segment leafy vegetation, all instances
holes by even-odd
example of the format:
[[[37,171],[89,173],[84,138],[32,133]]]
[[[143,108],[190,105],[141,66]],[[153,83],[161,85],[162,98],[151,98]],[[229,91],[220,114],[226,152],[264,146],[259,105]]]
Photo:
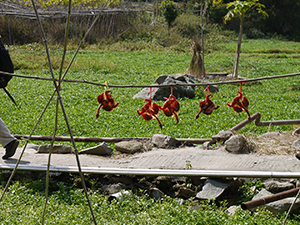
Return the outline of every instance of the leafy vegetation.
[[[241,203],[249,201],[261,190],[263,189],[264,185],[260,180],[256,180],[258,181],[252,181],[246,182],[238,189],[243,193],[241,194],[239,202]]]
[[[157,200],[152,199],[146,194],[138,195],[134,194],[130,195],[124,195],[122,201],[113,200],[112,202],[108,201],[108,197],[101,194],[96,191],[90,191],[90,197],[96,219],[99,224],[197,224],[201,225],[208,224],[268,224],[277,225],[282,224],[284,216],[273,216],[270,212],[262,210],[254,214],[249,211],[238,210],[235,216],[231,216],[224,212],[224,207],[218,207],[215,203],[204,202],[199,205],[190,200],[184,205],[180,205],[178,199],[174,199],[167,197]],[[17,182],[12,185],[6,194],[1,205],[0,218],[2,224],[40,224],[41,217],[44,201],[43,193],[37,192],[30,188],[26,188]],[[61,189],[52,193],[49,198],[45,220],[45,224],[93,224],[87,205],[84,194],[80,189],[61,188]],[[286,223],[291,225],[298,224],[298,217],[294,216]]]

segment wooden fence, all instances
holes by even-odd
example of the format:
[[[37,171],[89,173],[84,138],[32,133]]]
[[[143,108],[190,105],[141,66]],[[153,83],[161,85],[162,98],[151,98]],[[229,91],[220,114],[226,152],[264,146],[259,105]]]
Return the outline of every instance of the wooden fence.
[[[93,29],[87,37],[86,42],[92,44],[104,39],[114,39],[119,37],[127,32],[134,32],[136,25],[140,23],[148,23],[152,12],[148,10],[151,5],[144,3],[144,5],[140,5],[139,7],[131,5],[122,6],[119,8],[106,9],[102,10],[99,8],[85,9],[77,7],[73,7],[71,12],[69,36],[72,40],[78,40],[82,38],[97,15],[101,13],[99,18]],[[35,42],[41,43],[42,39],[35,13],[33,9],[12,3],[6,3],[0,2],[0,33],[5,43],[14,44],[25,44]],[[53,43],[63,43],[65,30],[66,21],[68,14],[67,7],[63,8],[54,7],[50,9],[39,9],[38,11],[49,41]]]

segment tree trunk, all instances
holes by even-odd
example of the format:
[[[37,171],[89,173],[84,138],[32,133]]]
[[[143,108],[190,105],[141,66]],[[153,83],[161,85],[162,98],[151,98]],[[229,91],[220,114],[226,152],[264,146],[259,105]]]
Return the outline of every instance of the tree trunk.
[[[238,71],[239,59],[241,47],[242,38],[243,30],[243,18],[241,18],[240,21],[240,26],[238,39],[238,43],[237,48],[236,55],[234,63],[233,78],[234,76],[236,80],[238,77]]]
[[[201,47],[202,54],[202,74],[204,78],[205,74],[205,70],[204,55],[204,31],[203,18],[204,14],[203,9],[203,4],[202,0],[201,1],[201,11],[200,15],[201,19],[201,37],[202,43],[201,41],[202,46],[201,44],[202,48]]]
[[[192,49],[193,53],[193,54],[189,67],[185,73],[193,75],[196,78],[201,78],[205,76],[203,73],[203,62],[201,56],[201,45],[200,41],[195,38],[190,45]]]

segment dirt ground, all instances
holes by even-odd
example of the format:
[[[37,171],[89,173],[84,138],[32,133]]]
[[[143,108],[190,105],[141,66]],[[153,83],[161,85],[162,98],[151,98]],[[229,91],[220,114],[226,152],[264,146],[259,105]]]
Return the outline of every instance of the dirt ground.
[[[247,139],[252,145],[254,152],[258,154],[267,155],[274,155],[272,154],[281,155],[293,155],[298,152],[295,148],[291,147],[292,145],[296,140],[300,140],[300,135],[298,134],[292,134],[292,132],[288,132],[276,131],[277,132],[273,132],[267,133],[261,136],[253,138],[251,137],[247,137]]]

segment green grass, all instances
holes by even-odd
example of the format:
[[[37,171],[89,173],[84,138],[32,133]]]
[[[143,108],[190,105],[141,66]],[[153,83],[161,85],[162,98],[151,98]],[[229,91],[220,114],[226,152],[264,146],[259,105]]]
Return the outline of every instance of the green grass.
[[[235,216],[231,216],[224,212],[225,206],[218,207],[215,203],[201,202],[197,205],[191,201],[189,199],[185,205],[180,205],[178,199],[174,199],[167,197],[157,200],[152,199],[146,194],[139,196],[134,194],[125,196],[123,201],[115,201],[109,202],[108,197],[92,191],[89,193],[96,220],[98,224],[171,224],[198,224],[200,225],[213,224],[217,225],[222,224],[257,224],[276,225],[282,224],[285,216],[274,216],[269,212],[261,210],[254,214],[248,211],[238,210]],[[37,192],[33,189],[21,187],[17,182],[11,186],[9,191],[5,196],[1,205],[0,218],[2,224],[41,224],[41,220],[44,203],[44,196],[42,192]],[[59,225],[74,224],[94,224],[83,192],[79,189],[70,189],[62,188],[61,190],[54,192],[50,195],[45,216],[45,224],[55,224]],[[299,216],[291,216],[286,224],[298,224]]]
[[[101,110],[100,116],[96,121],[95,116],[98,105],[96,99],[99,94],[104,91],[103,87],[86,84],[70,83],[63,83],[61,94],[71,128],[74,136],[97,137],[150,137],[157,133],[170,135],[176,138],[208,138],[222,130],[228,129],[248,118],[245,113],[236,113],[225,104],[235,97],[240,85],[219,85],[220,92],[214,94],[212,100],[221,107],[209,116],[201,115],[196,122],[194,118],[199,109],[199,103],[205,96],[199,95],[193,99],[178,99],[181,105],[179,116],[180,122],[176,125],[174,118],[167,118],[160,112],[160,118],[163,124],[163,130],[160,130],[156,121],[145,121],[135,111],[143,106],[143,99],[131,99],[142,88],[111,88],[114,99],[121,104],[111,112]],[[192,203],[182,206],[174,199],[167,198],[161,201],[155,201],[146,195],[128,197],[122,202],[109,203],[106,196],[90,191],[91,201],[99,224],[281,224],[284,217],[275,217],[264,211],[254,214],[240,210],[236,216],[228,216],[221,208],[206,204],[199,210],[191,210]],[[79,53],[66,78],[113,84],[151,85],[158,75],[181,73],[187,69],[191,58],[190,53],[156,52],[143,51],[135,52],[98,51],[97,46],[93,46]],[[52,82],[14,77],[7,88],[21,107],[19,111],[4,93],[0,92],[2,101],[1,116],[13,134],[30,134],[54,90]],[[299,72],[299,43],[274,40],[245,40],[242,45],[242,51],[239,70],[239,76],[253,78],[293,73]],[[250,101],[249,113],[261,112],[263,121],[276,120],[299,119],[299,77],[291,77],[264,81],[245,85],[243,89],[244,94]],[[39,224],[44,202],[44,193],[28,187],[21,186],[16,183],[11,187],[0,205],[0,221],[4,224]],[[47,208],[46,224],[93,224],[82,190],[62,189],[51,194]],[[16,69],[14,73],[44,77],[50,77],[44,50],[41,46],[32,44],[27,46],[14,46],[9,49]],[[236,42],[219,43],[218,49],[205,56],[206,72],[231,72],[235,53]],[[33,135],[52,135],[54,130],[55,100],[53,100]],[[251,123],[238,132],[255,135],[275,130],[291,131],[296,127],[290,126],[258,127]],[[55,46],[50,49],[56,76],[58,72],[62,50]],[[60,109],[57,135],[68,136],[68,131]],[[79,150],[92,146],[98,143],[78,143]],[[297,224],[300,217],[292,217],[287,224]],[[67,62],[71,59],[73,51],[67,51]],[[40,144],[46,142],[34,142]]]
[[[131,99],[142,88],[110,88],[116,101],[120,102],[119,106],[109,113],[101,109],[100,116],[96,121],[95,115],[98,105],[96,99],[98,95],[104,91],[104,87],[75,83],[63,83],[61,94],[71,128],[74,136],[99,137],[150,137],[157,133],[168,135],[178,138],[208,138],[222,130],[229,129],[247,118],[245,113],[237,114],[225,104],[235,97],[239,89],[239,85],[219,85],[220,92],[214,94],[212,100],[221,107],[210,116],[202,115],[197,121],[193,120],[199,109],[199,103],[204,97],[197,97],[193,99],[178,99],[181,106],[179,116],[180,123],[176,125],[174,119],[165,117],[161,112],[159,116],[163,124],[164,129],[160,130],[156,121],[145,121],[135,111],[143,106],[143,99]],[[139,85],[151,85],[159,75],[182,73],[187,69],[191,57],[190,53],[154,52],[144,51],[134,52],[97,51],[95,47],[90,50],[80,51],[66,78],[118,85],[126,84]],[[4,107],[0,108],[2,117],[13,134],[29,134],[34,126],[54,90],[52,82],[39,80],[19,78],[14,78],[9,84],[8,89],[21,107],[20,111],[12,104],[4,92],[0,93]],[[242,51],[238,75],[251,78],[293,73],[299,72],[299,59],[293,56],[298,54],[297,46],[299,43],[274,40],[246,40],[242,45]],[[244,94],[250,101],[249,109],[251,114],[259,111],[262,115],[262,120],[282,120],[299,118],[298,103],[299,92],[298,91],[299,81],[298,77],[292,77],[264,81],[243,87]],[[10,50],[16,69],[15,73],[46,77],[51,77],[45,55],[41,46],[28,46],[26,47],[15,47]],[[221,50],[210,53],[205,58],[207,72],[231,72],[234,58],[235,42],[220,45]],[[52,101],[34,135],[52,135],[53,131],[55,114],[55,101]],[[294,126],[256,127],[253,123],[243,128],[240,132],[258,135],[270,130],[279,130],[291,131]],[[50,50],[56,77],[60,64],[61,50],[53,46]],[[58,135],[68,136],[68,131],[60,109]],[[286,49],[284,57],[280,58],[277,54],[267,49]],[[79,150],[94,144],[88,143],[78,143]],[[67,51],[67,63],[72,58],[74,51]],[[41,68],[37,69],[35,62],[39,64]],[[157,104],[163,104],[162,100]]]

